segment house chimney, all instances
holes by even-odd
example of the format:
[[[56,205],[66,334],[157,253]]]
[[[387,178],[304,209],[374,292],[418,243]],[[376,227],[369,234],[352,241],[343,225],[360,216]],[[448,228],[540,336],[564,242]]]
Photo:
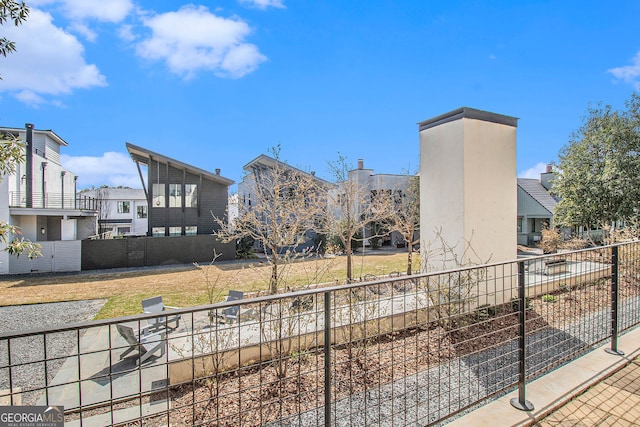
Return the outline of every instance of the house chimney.
[[[215,171],[216,175],[220,175],[221,171],[221,170],[220,168],[216,168]]]
[[[547,164],[546,169],[546,173],[551,173],[552,171],[552,166],[551,164]]]
[[[25,194],[26,208],[33,208],[33,138],[33,133],[34,125],[29,123],[25,123],[26,133],[26,159],[25,163],[26,171]]]
[[[364,160],[362,159],[358,159],[358,169],[360,170],[364,169]]]

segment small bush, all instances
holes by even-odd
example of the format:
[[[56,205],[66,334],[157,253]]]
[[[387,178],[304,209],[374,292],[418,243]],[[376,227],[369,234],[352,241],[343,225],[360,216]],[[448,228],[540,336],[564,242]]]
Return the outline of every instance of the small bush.
[[[250,259],[257,258],[253,250],[254,239],[248,236],[246,236],[236,241],[236,259]]]
[[[557,301],[557,297],[553,295],[549,294],[546,294],[541,296],[541,298],[543,302],[551,303]]]
[[[562,240],[558,229],[546,228],[542,230],[542,236],[540,241],[537,246],[542,249],[544,254],[556,253],[560,244]]]
[[[512,311],[516,312],[519,311],[519,298],[515,297],[514,296],[511,300],[511,305]],[[530,309],[531,307],[530,306],[531,298],[527,297],[525,299],[525,309]]]

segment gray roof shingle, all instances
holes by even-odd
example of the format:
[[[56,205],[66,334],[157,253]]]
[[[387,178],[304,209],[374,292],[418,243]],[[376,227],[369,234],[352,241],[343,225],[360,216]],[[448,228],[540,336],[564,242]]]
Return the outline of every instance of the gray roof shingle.
[[[535,179],[523,178],[517,178],[517,185],[521,188],[548,211],[553,215],[557,202],[544,187],[540,184],[539,180]]]

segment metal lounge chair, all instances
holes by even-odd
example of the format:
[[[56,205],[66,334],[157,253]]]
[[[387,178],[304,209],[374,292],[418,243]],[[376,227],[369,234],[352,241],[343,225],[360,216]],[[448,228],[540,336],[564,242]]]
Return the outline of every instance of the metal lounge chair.
[[[174,330],[178,328],[181,315],[179,314],[164,314],[167,309],[177,309],[178,307],[165,306],[161,295],[154,297],[142,300],[143,313],[161,313],[165,315],[160,317],[149,319],[149,323],[155,330],[159,330],[163,328]],[[171,322],[175,322],[175,327],[168,326]]]
[[[225,308],[220,311],[218,310],[212,310],[210,314],[211,318],[217,318],[220,323],[231,323],[238,320],[240,315],[240,306],[238,305]],[[239,301],[243,299],[244,295],[243,291],[238,291],[230,290],[227,297],[226,296],[226,301]]]
[[[164,355],[166,350],[166,331],[162,331],[151,333],[145,333],[148,328],[143,328],[140,334],[136,334],[133,328],[121,324],[117,324],[116,327],[121,337],[126,341],[129,346],[120,356],[120,360],[133,351],[138,351],[138,357],[136,360],[136,364],[141,364],[146,361],[158,350],[160,350],[160,356]]]

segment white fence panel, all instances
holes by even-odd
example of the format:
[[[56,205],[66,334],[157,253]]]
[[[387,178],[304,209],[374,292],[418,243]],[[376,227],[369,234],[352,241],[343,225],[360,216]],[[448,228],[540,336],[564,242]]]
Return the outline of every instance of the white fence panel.
[[[81,271],[81,241],[75,240],[73,241],[51,241],[37,242],[41,247],[42,256],[32,259],[30,259],[24,255],[18,256],[10,256],[9,261],[9,274],[40,273],[74,271]]]
[[[9,270],[10,274],[20,274],[36,272],[52,272],[52,261],[54,254],[54,242],[38,242],[41,246],[41,250],[42,256],[37,258],[31,259],[24,255],[19,256],[11,255],[9,261]]]
[[[81,270],[81,240],[72,240],[70,241],[55,241],[54,244],[53,271],[58,272],[77,271]]]

